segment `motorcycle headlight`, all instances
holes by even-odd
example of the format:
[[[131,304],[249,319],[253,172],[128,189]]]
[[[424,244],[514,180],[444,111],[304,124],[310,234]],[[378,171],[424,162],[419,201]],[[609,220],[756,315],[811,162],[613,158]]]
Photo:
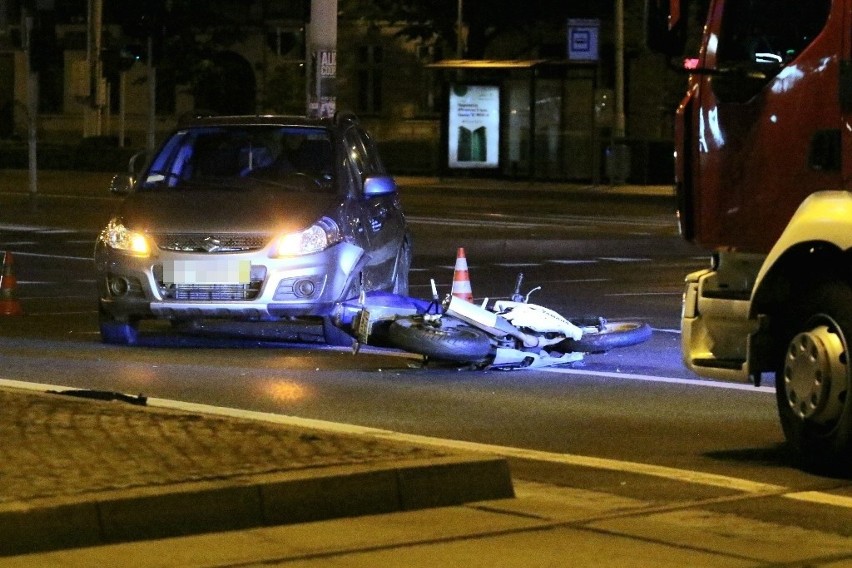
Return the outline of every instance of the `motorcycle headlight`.
[[[120,219],[112,219],[100,234],[101,241],[108,246],[113,249],[121,251],[138,256],[148,256],[151,252],[151,248],[148,240],[144,234],[132,230],[128,228],[122,223]]]
[[[280,257],[306,255],[321,251],[341,241],[342,237],[339,227],[335,221],[327,217],[324,217],[308,229],[298,232],[285,234],[279,237],[275,247],[274,255]]]

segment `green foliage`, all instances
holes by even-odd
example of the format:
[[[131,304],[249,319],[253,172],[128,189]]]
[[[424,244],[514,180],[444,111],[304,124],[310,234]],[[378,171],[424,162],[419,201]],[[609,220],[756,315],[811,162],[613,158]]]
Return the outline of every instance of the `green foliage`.
[[[533,0],[529,2],[520,2],[516,0],[463,0],[463,20],[467,28],[467,58],[485,58],[490,43],[496,38],[508,32],[520,32],[531,37],[540,36],[544,30],[556,32],[564,29],[567,18],[611,17],[613,0],[589,0],[585,2],[567,2],[563,0]],[[404,38],[426,42],[436,41],[451,46],[456,46],[456,28],[458,9],[458,0],[350,0],[367,19],[390,21],[402,25],[399,34]],[[532,42],[517,46],[519,51],[527,50]]]

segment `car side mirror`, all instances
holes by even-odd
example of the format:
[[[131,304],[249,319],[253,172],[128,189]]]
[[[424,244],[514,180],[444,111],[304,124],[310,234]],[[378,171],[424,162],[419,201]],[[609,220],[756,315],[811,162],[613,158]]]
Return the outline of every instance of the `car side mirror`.
[[[364,179],[364,196],[369,197],[391,194],[397,192],[397,187],[394,180],[391,176],[383,175],[378,176],[370,176]]]

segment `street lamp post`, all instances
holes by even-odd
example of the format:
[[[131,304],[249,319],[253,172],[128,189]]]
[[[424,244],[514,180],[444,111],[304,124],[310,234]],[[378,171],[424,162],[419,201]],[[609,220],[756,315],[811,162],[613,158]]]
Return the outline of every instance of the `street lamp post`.
[[[464,48],[462,32],[463,28],[463,0],[458,0],[457,9],[457,14],[456,37],[457,35],[456,50],[457,58],[462,60]]]
[[[308,29],[308,49],[307,60],[309,72],[307,84],[307,97],[308,115],[315,116],[333,116],[336,110],[336,55],[337,33],[337,0],[311,0],[311,20]]]
[[[615,60],[615,102],[616,106],[615,111],[613,135],[615,139],[624,139],[626,130],[626,124],[624,102],[625,79],[624,74],[624,0],[615,0],[615,45],[616,49]]]

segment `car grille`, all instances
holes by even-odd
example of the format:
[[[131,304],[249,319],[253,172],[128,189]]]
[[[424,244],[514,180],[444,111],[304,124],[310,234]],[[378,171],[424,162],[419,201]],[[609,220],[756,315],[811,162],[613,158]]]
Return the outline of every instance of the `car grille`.
[[[184,284],[168,286],[165,290],[164,298],[180,301],[233,301],[252,300],[256,298],[261,288],[261,282],[254,281],[248,284],[238,284],[188,285]]]
[[[271,240],[272,236],[267,234],[247,234],[243,233],[225,234],[193,233],[187,234],[162,233],[152,235],[159,249],[164,250],[183,252],[207,252],[212,253],[252,251],[261,249]]]

